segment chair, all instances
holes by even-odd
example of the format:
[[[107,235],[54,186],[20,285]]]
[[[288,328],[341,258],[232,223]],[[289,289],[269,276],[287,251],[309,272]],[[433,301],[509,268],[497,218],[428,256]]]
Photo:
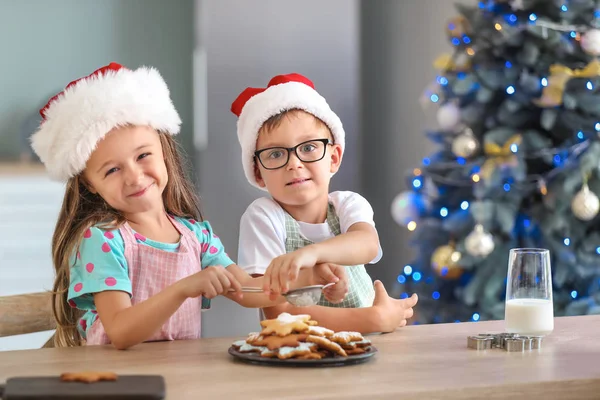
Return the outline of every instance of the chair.
[[[53,330],[56,326],[52,311],[52,294],[48,292],[26,294],[5,296],[0,296],[0,337],[11,336]],[[43,348],[54,347],[53,343],[54,335],[42,346]]]

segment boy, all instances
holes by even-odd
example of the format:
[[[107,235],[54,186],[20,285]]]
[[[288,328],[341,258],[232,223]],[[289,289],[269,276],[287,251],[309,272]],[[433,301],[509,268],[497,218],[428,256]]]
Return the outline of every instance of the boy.
[[[259,198],[250,205],[241,218],[238,262],[249,274],[265,276],[265,290],[276,294],[288,291],[288,282],[296,280],[300,269],[326,263],[345,265],[349,280],[348,294],[341,303],[333,304],[322,297],[317,306],[299,307],[285,304],[263,309],[266,318],[273,318],[282,312],[309,314],[322,325],[337,331],[386,332],[406,324],[406,319],[411,317],[417,300],[416,295],[406,300],[390,299],[380,281],[373,283],[363,264],[378,262],[382,255],[370,205],[361,195],[346,191],[329,193],[330,178],[340,167],[343,155],[345,135],[341,121],[315,89],[311,81],[298,73],[275,76],[265,89],[251,88],[244,90],[232,104],[232,111],[239,117],[237,131],[242,151],[242,161],[245,174],[251,184],[269,192],[272,198]]]

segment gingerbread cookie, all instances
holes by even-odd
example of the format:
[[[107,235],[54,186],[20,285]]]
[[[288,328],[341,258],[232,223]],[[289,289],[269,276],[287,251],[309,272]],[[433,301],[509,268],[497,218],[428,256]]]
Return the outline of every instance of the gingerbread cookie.
[[[360,341],[364,340],[363,336],[359,333],[357,332],[353,332],[341,331],[333,334],[330,338],[330,340],[339,344],[348,344],[349,342],[353,342]]]
[[[365,340],[357,341],[352,341],[345,344],[340,344],[342,348],[346,349],[344,350],[359,348],[365,348],[370,346],[371,345],[371,341],[367,339],[363,339]]]
[[[346,344],[341,344],[340,346],[345,350],[351,350],[357,348],[356,344],[355,343],[357,342],[350,342]]]
[[[332,341],[326,338],[317,336],[309,335],[306,340],[307,342],[316,343],[319,347],[340,355],[347,358],[347,354],[343,348],[339,344]]]
[[[317,326],[310,326],[307,332],[307,333],[311,335],[325,337],[329,337],[333,335],[334,331],[331,330],[323,327]]]
[[[262,352],[263,350],[267,350],[267,348],[263,346],[256,346],[252,344],[247,343],[245,340],[240,340],[235,342],[231,345],[234,347],[241,353],[258,352]]]
[[[371,341],[368,339],[364,339],[360,341],[350,342],[350,344],[354,344],[356,347],[363,348],[367,347],[371,345]]]
[[[85,371],[87,372],[69,373],[64,373],[60,375],[60,380],[66,382],[77,382],[92,383],[100,381],[116,381],[118,378],[117,374],[111,372]]]
[[[318,360],[323,358],[322,354],[318,352],[313,352],[300,356],[296,357],[296,359],[303,360]]]
[[[292,315],[288,313],[281,313],[276,319],[264,320],[260,322],[263,329],[260,333],[264,336],[266,336],[274,334],[282,337],[291,334],[292,332],[301,333],[308,331],[309,327],[307,323],[310,319],[310,315]]]
[[[269,350],[267,347],[261,346],[255,346],[246,342],[245,340],[240,340],[231,344],[238,352],[243,353],[260,353],[261,356],[266,357],[273,357],[277,356],[277,352]]]
[[[331,357],[335,354],[324,349],[318,349],[318,351],[316,351],[316,353],[321,355],[321,358],[324,358]]]
[[[279,348],[278,355],[278,359],[286,359],[293,358],[306,355],[312,353],[317,347],[316,343],[311,343],[301,342],[298,346],[292,347],[288,346]]]
[[[246,342],[250,344],[254,344],[255,341],[261,339],[262,337],[262,335],[258,332],[253,332],[249,334],[246,340]]]
[[[366,350],[365,348],[355,347],[357,348],[345,350],[348,355],[355,355],[362,354],[366,352]]]
[[[261,354],[262,357],[271,358],[276,358],[278,354],[278,350],[268,350],[268,349],[264,351]]]
[[[299,346],[300,342],[304,342],[308,336],[307,334],[291,334],[284,337],[274,335],[268,336],[264,336],[260,339],[253,342],[253,345],[258,346],[266,346],[269,350],[273,350],[278,349],[282,347],[292,347]]]

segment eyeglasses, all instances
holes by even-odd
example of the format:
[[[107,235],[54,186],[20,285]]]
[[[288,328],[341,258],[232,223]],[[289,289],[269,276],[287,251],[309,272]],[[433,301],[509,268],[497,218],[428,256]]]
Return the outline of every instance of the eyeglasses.
[[[274,147],[262,149],[255,152],[254,154],[264,168],[270,170],[278,169],[284,167],[289,161],[291,152],[293,151],[299,160],[306,163],[310,163],[319,161],[324,158],[326,151],[327,145],[332,144],[329,139],[326,138],[322,139],[316,139],[303,142],[293,147],[288,148],[282,147]]]

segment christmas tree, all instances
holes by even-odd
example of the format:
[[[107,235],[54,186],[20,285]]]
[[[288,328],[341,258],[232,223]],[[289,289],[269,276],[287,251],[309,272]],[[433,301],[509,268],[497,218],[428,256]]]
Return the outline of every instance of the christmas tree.
[[[428,103],[437,106],[438,128],[425,134],[438,148],[407,176],[408,190],[399,194],[390,208],[396,222],[411,231],[411,242],[416,254],[414,259],[399,272],[398,281],[406,293],[417,292],[421,298],[415,317],[415,323],[431,323],[503,319],[508,257],[510,248],[536,247],[549,249],[551,254],[555,316],[600,313],[600,220],[598,216],[600,185],[600,0],[488,0],[473,6],[457,5],[458,14],[449,20],[446,31],[453,50],[451,55],[442,55],[434,64],[440,75],[425,92]]]

